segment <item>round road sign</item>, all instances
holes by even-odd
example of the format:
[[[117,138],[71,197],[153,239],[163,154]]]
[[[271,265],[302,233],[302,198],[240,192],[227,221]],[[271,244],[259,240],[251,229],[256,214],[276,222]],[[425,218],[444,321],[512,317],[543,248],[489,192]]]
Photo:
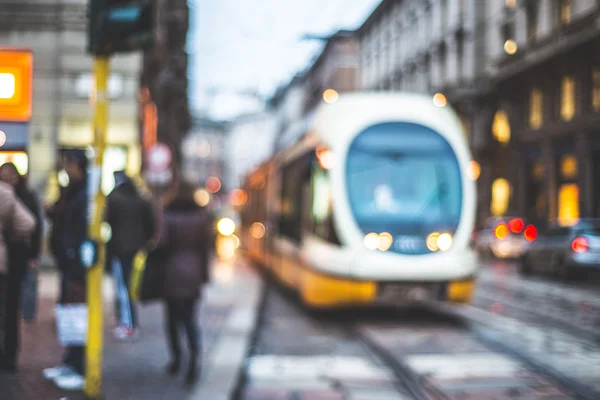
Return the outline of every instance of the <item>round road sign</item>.
[[[166,171],[171,167],[172,157],[171,149],[167,145],[159,143],[150,149],[147,154],[147,158],[148,170],[155,172],[162,172]]]

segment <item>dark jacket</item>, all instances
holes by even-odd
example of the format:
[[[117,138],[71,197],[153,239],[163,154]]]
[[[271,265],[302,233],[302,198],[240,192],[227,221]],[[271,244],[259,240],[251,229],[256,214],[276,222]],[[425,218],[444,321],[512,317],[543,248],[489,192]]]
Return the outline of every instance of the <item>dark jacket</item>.
[[[130,180],[115,188],[107,198],[106,221],[110,224],[112,233],[111,240],[108,246],[110,254],[117,257],[131,257],[146,246],[147,242],[153,237],[155,229],[155,219],[152,204],[141,196],[134,185]]]
[[[209,281],[209,262],[212,249],[212,228],[210,215],[207,210],[199,207],[192,201],[176,201],[165,209],[162,217],[159,243],[158,248],[164,255],[164,273],[163,296],[167,298],[195,298],[199,296],[203,285]]]
[[[23,187],[15,192],[19,198],[36,219],[36,226],[34,231],[28,239],[24,240],[11,241],[9,244],[9,251],[11,262],[22,269],[23,274],[26,270],[26,265],[29,260],[35,259],[39,259],[41,253],[41,249],[43,228],[43,222],[40,204],[35,193],[26,187]]]
[[[65,262],[64,258],[61,258],[64,252],[62,251],[60,242],[64,223],[64,214],[66,205],[67,193],[68,189],[61,187],[59,199],[48,209],[46,214],[52,224],[49,240],[50,250],[52,254],[55,258],[58,265],[64,264]]]
[[[59,268],[67,275],[70,280],[84,281],[85,277],[85,270],[81,263],[79,252],[82,243],[88,236],[88,226],[89,222],[88,215],[88,197],[86,181],[74,182],[67,190],[62,218],[62,225],[59,238],[59,245],[57,249],[59,253],[57,258],[63,261],[64,265],[59,264]]]

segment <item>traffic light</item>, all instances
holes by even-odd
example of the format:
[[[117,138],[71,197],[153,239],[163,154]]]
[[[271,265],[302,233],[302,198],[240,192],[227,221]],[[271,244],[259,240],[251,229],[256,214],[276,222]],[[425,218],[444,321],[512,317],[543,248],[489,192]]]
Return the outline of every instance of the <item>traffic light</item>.
[[[156,9],[156,0],[90,0],[88,15],[88,52],[94,55],[108,55],[116,53],[123,53],[146,49],[152,46],[154,41],[154,32]]]

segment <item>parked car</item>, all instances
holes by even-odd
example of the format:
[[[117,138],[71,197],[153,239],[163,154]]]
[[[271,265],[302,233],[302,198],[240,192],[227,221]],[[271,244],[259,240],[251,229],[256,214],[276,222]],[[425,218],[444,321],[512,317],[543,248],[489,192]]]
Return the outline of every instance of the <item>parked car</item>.
[[[576,277],[582,272],[600,268],[600,220],[579,220],[575,226],[561,226],[555,223],[550,224],[548,228],[543,230],[538,238],[531,246],[528,252],[521,257],[519,269],[521,273],[526,275],[539,271],[544,271],[558,278],[569,279]]]
[[[531,245],[537,238],[537,229],[533,224],[528,224],[525,219],[517,217],[492,217],[487,220],[483,228],[479,233],[475,241],[475,246],[478,251],[484,255],[490,255],[499,259],[520,259],[529,249]]]

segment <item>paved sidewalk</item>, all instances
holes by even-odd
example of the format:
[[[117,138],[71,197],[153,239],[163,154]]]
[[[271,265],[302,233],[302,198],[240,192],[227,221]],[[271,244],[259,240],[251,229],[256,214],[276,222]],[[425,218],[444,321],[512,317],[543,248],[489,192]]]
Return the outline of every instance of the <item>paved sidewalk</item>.
[[[108,277],[105,283],[105,313],[104,398],[108,400],[166,399],[170,400],[191,399],[229,400],[237,384],[255,324],[262,292],[262,282],[256,272],[242,261],[233,263],[216,262],[213,268],[213,283],[206,288],[200,315],[203,337],[203,362],[202,379],[195,389],[186,389],[183,384],[183,375],[176,378],[167,377],[164,372],[168,357],[163,325],[163,307],[159,304],[140,307],[140,316],[142,335],[137,343],[123,343],[115,341],[111,336],[113,304],[112,284]],[[82,393],[63,393],[41,377],[41,370],[60,361],[62,350],[57,343],[53,313],[58,285],[57,274],[45,271],[40,278],[40,302],[38,320],[33,324],[23,326],[20,370],[17,376],[0,375],[0,399],[5,400],[67,399],[74,400],[83,398]]]

